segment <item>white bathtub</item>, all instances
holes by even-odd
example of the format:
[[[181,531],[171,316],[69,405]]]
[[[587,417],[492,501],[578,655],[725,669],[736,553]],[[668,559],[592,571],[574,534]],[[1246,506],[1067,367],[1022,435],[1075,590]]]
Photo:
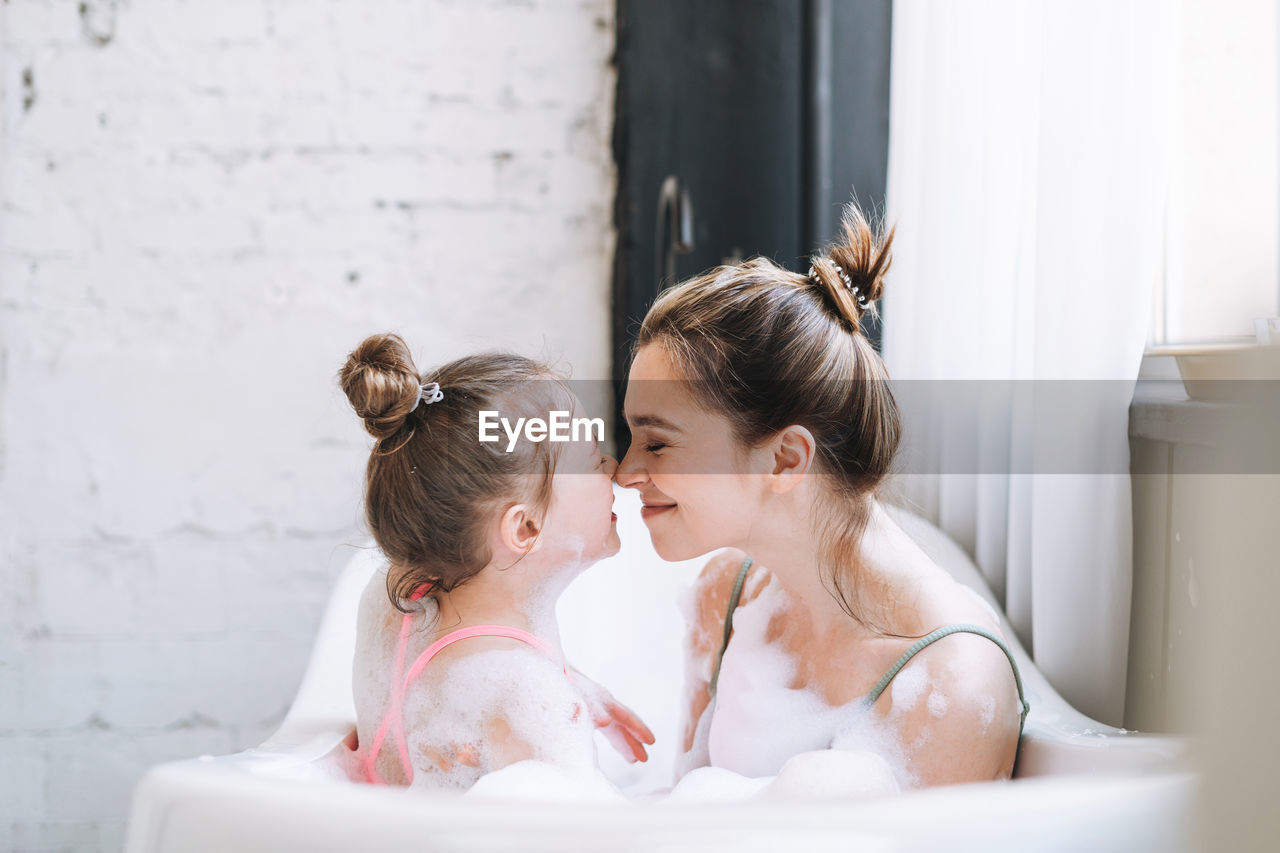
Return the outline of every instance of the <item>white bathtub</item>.
[[[354,558],[335,585],[300,691],[279,730],[261,746],[234,755],[200,758],[160,765],[148,771],[134,793],[127,846],[129,853],[169,851],[389,850],[561,851],[574,850],[872,850],[1079,851],[1189,850],[1196,779],[1186,766],[1183,741],[1110,729],[1077,713],[1052,690],[1005,626],[1032,705],[1012,782],[956,786],[850,802],[756,800],[709,804],[669,802],[595,803],[505,801],[375,787],[348,781],[343,765],[354,723],[350,676],[357,599],[376,566],[377,553],[369,550]],[[618,491],[618,506],[624,551],[578,579],[560,604],[565,651],[579,668],[603,682],[644,717],[660,738],[648,765],[627,766],[601,746],[602,767],[624,790],[643,791],[670,784],[681,682],[678,619],[672,600],[697,566],[663,564],[651,550],[632,492]],[[899,513],[900,522],[942,566],[992,600],[975,567],[943,533],[916,516]]]

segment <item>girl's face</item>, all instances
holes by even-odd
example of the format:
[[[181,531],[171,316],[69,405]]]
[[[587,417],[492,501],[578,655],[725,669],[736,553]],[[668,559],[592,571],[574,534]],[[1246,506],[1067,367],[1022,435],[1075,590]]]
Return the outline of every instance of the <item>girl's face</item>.
[[[738,448],[727,418],[698,407],[691,384],[683,380],[661,346],[649,343],[638,351],[629,374],[624,411],[633,438],[630,447],[617,468],[617,483],[639,490],[643,504],[642,515],[657,553],[666,561],[680,561],[747,541],[752,523],[765,497],[765,455]]]
[[[614,496],[612,479],[618,463],[611,457],[602,453],[596,440],[580,440],[565,443],[557,464],[553,482],[553,490],[544,537],[565,550],[565,560],[572,561],[576,558],[585,564],[616,554],[621,547],[616,527],[617,516],[612,511]],[[576,418],[583,416],[576,404],[571,417]]]

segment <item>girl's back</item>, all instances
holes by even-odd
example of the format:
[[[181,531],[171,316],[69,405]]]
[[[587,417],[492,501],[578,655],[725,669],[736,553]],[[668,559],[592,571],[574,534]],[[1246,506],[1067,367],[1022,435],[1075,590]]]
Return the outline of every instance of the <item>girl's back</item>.
[[[439,624],[435,604],[428,598],[423,610],[412,615],[401,652],[401,635],[405,615],[391,606],[386,594],[386,572],[377,572],[366,587],[360,603],[353,674],[360,758],[371,766],[374,782],[464,789],[489,772],[521,760],[534,759],[572,770],[590,771],[595,765],[593,725],[562,665],[546,652],[518,639],[471,635],[442,648],[412,671],[432,645],[454,632]],[[397,716],[394,698],[403,685],[404,693]],[[412,770],[407,772],[403,757],[407,756]]]

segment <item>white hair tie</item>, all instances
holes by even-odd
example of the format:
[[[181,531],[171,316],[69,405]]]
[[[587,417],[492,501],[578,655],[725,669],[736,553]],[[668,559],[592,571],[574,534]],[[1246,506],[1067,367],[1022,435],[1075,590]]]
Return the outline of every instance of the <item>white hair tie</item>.
[[[417,409],[419,404],[424,401],[429,404],[441,401],[443,398],[443,394],[437,382],[431,382],[420,386],[419,395],[410,411],[410,414]]]

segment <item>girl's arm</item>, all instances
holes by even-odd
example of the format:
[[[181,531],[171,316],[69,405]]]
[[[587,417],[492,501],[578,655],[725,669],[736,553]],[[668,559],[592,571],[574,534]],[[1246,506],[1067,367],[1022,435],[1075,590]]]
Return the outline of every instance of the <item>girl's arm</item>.
[[[644,746],[654,744],[654,734],[633,711],[614,698],[609,691],[571,666],[568,674],[584,700],[593,723],[620,754],[630,762],[644,762],[649,758]]]

